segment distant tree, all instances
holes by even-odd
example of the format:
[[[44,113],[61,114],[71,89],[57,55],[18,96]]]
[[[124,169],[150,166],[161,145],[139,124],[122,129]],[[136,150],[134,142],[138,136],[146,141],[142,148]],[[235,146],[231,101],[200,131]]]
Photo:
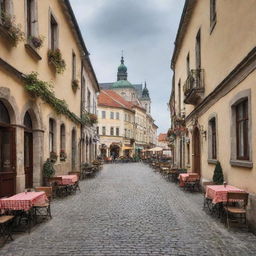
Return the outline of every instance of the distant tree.
[[[223,172],[222,169],[221,165],[219,161],[217,161],[217,164],[216,164],[213,176],[213,182],[215,182],[217,184],[223,184],[224,180]]]

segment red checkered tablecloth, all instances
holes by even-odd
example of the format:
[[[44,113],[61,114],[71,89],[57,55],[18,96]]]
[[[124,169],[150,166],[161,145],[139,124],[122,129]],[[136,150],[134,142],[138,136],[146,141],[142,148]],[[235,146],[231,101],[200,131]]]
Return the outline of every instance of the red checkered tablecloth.
[[[184,187],[185,186],[185,182],[188,178],[190,175],[196,176],[197,178],[197,175],[199,179],[200,177],[198,173],[183,173],[178,175],[180,176],[178,177],[179,181],[179,185],[180,187]]]
[[[244,190],[242,190],[233,186],[228,185],[227,184],[225,188],[224,185],[210,185],[206,186],[206,197],[212,199],[212,201],[214,204],[223,202],[227,202],[227,193],[230,192],[244,192]]]
[[[0,209],[17,210],[22,210],[27,211],[31,208],[32,208],[35,203],[43,203],[47,201],[48,201],[46,194],[42,191],[43,192],[25,192],[17,194],[11,197],[7,198],[0,199]]]
[[[71,185],[78,181],[78,176],[76,175],[64,175],[60,176],[57,176],[62,178],[62,180],[61,184],[64,185]]]

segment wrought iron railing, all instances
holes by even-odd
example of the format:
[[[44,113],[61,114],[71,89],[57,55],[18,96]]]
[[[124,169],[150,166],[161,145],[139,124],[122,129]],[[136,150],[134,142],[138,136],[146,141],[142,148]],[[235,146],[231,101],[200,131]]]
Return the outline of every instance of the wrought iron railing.
[[[191,70],[188,76],[188,77],[185,82],[183,88],[185,96],[187,96],[191,91],[195,89],[202,90],[204,89],[204,74],[203,69],[195,69]]]

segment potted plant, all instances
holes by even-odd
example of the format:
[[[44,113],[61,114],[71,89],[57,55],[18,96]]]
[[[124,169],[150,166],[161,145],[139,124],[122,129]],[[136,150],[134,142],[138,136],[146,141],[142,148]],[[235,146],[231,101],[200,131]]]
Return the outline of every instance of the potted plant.
[[[41,48],[43,44],[44,38],[43,36],[31,36],[29,39],[29,40],[34,48],[39,49]]]
[[[90,122],[92,125],[97,123],[98,119],[97,121],[97,115],[90,113],[89,112],[89,116]]]
[[[79,87],[79,81],[76,79],[75,78],[72,82],[72,88],[75,93]]]
[[[223,184],[224,178],[222,169],[221,165],[219,161],[218,160],[214,170],[213,181],[214,183],[219,185]]]
[[[58,157],[57,153],[52,151],[51,153],[50,151],[50,160],[54,163],[57,161]]]
[[[53,176],[54,176],[55,172],[54,165],[52,161],[50,161],[52,160],[48,158],[44,164],[43,165],[43,174],[44,184],[46,184],[48,179],[49,178]]]
[[[65,151],[63,150],[61,150],[60,153],[60,161],[65,161],[67,157],[67,155]]]
[[[24,33],[21,29],[21,25],[19,24],[15,24],[15,17],[5,13],[1,13],[1,17],[2,23],[0,23],[0,25],[5,32],[3,33],[6,35],[13,41],[15,46],[16,46],[18,42],[24,40]]]
[[[62,57],[61,51],[58,49],[54,49],[56,50],[49,50],[48,53],[48,60],[55,68],[57,73],[63,73],[66,68],[66,64],[64,59]]]

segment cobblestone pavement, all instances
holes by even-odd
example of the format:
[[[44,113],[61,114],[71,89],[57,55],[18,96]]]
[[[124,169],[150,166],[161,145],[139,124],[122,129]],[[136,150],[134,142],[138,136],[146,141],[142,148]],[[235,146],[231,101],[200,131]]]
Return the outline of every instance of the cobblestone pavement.
[[[147,166],[140,164],[112,164],[106,165],[96,178],[80,182],[82,192],[64,199],[55,200],[52,205],[53,219],[33,228],[30,234],[26,233],[15,237],[15,241],[9,243],[0,250],[0,255],[7,256],[16,256],[61,255],[66,256],[91,255],[177,255],[256,255],[256,237],[250,233],[238,231],[228,231],[220,221],[206,214],[202,209],[203,198],[201,193],[184,193],[177,185],[168,182],[162,177]]]

